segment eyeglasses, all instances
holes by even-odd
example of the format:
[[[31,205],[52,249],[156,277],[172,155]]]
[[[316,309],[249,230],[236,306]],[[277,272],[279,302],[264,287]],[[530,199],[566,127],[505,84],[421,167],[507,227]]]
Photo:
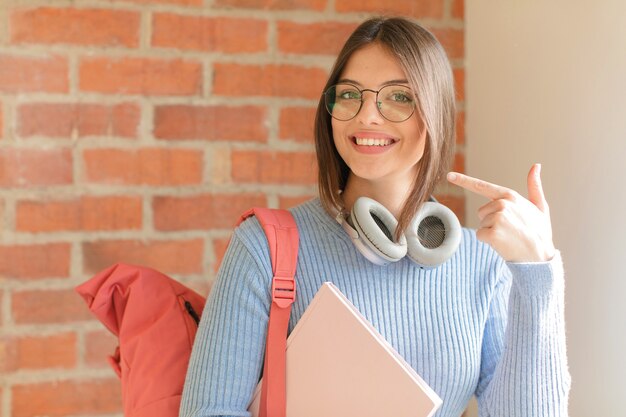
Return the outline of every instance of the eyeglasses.
[[[334,118],[341,121],[347,121],[355,117],[359,112],[363,105],[364,100],[363,93],[368,91],[376,94],[376,106],[382,117],[392,122],[401,122],[410,118],[415,110],[415,104],[414,95],[411,89],[406,86],[400,85],[386,85],[377,91],[369,89],[360,89],[354,85],[347,83],[342,83],[329,87],[324,93],[325,106],[330,115]]]

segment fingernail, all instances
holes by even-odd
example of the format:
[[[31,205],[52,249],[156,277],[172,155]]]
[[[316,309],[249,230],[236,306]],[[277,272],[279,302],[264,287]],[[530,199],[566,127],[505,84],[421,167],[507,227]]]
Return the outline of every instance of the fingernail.
[[[450,181],[452,181],[456,180],[457,176],[455,173],[448,173],[447,175],[447,179]]]
[[[540,176],[541,170],[541,164],[539,163],[537,163],[536,175],[539,176]]]

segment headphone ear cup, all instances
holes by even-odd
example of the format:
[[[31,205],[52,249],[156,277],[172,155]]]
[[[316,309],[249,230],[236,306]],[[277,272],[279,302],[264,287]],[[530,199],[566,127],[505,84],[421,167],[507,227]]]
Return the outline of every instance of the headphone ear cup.
[[[461,238],[461,226],[456,215],[447,207],[437,202],[425,202],[420,209],[405,232],[407,241],[409,258],[421,267],[430,268],[436,267],[449,259],[458,248]]]
[[[390,262],[395,262],[403,258],[407,252],[407,242],[403,233],[398,242],[393,241],[393,237],[396,231],[398,222],[389,210],[374,200],[366,197],[361,197],[356,200],[353,206],[348,220],[358,233],[359,238],[354,241],[356,246],[365,257],[372,262],[378,265],[384,265]]]

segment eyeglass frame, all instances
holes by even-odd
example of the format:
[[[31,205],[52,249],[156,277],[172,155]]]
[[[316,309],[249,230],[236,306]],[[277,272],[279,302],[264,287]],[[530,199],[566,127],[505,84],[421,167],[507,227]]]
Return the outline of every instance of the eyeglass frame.
[[[410,87],[402,84],[386,84],[378,90],[368,89],[361,89],[353,83],[347,82],[340,82],[330,86],[323,92],[324,106],[331,118],[341,121],[349,121],[356,117],[362,109],[364,102],[364,92],[368,91],[376,94],[375,99],[376,108],[379,114],[386,120],[393,123],[401,123],[411,118],[415,112],[417,105],[414,99],[413,102],[413,107],[411,113],[404,119],[399,121],[391,120],[388,118],[381,112],[380,107],[381,102],[378,101],[378,95],[380,91],[388,87],[393,86],[405,87],[413,93]],[[348,119],[341,119],[334,117],[332,113],[329,109],[327,103],[326,95],[331,89],[336,87],[338,85],[348,85],[353,87],[360,93],[360,105],[354,116]]]

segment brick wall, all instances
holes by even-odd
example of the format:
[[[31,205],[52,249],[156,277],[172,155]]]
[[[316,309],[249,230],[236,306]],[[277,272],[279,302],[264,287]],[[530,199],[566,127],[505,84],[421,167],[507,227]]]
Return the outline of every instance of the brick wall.
[[[0,417],[120,415],[119,382],[104,360],[116,342],[90,314],[72,288],[109,264],[121,260],[153,266],[207,294],[237,215],[252,205],[289,207],[315,194],[312,128],[314,108],[335,53],[352,29],[368,14],[386,12],[416,17],[442,40],[454,64],[460,112],[456,169],[463,170],[464,71],[463,0],[388,1],[374,0],[98,0],[80,1],[0,0],[0,391]],[[463,218],[463,193],[443,186],[439,195]]]

